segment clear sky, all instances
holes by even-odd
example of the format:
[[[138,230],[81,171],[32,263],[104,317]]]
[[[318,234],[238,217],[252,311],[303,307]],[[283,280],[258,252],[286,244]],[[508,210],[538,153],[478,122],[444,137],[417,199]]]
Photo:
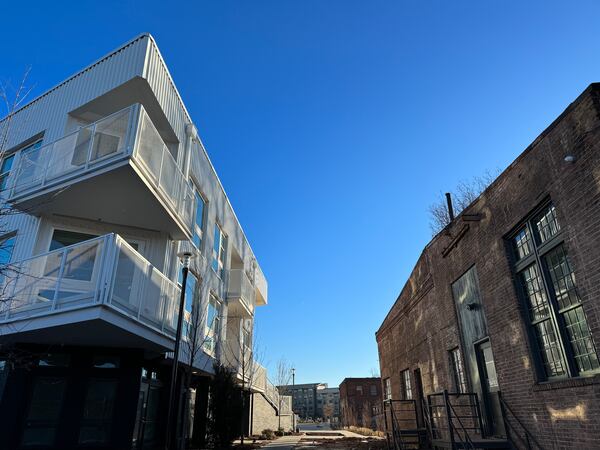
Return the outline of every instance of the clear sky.
[[[590,82],[600,81],[600,2],[307,0],[127,1],[4,2],[1,13],[0,79],[16,79],[29,64],[37,95],[144,30],[153,33],[269,282],[269,304],[257,311],[257,333],[271,368],[282,355],[297,367],[296,382],[326,382],[336,386],[344,377],[367,376],[379,365],[374,334],[394,301],[421,250],[431,237],[426,207],[441,193],[486,170],[504,169]]]

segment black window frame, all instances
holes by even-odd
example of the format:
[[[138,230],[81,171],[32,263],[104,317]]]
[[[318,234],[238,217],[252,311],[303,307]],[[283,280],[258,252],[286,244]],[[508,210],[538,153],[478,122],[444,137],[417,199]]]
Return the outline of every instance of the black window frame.
[[[557,299],[546,257],[559,248],[563,248],[567,259],[569,254],[566,242],[563,222],[562,227],[557,208],[550,198],[546,198],[521,221],[505,238],[505,242],[509,258],[514,284],[520,304],[521,313],[527,333],[529,352],[533,360],[538,383],[572,378],[593,376],[600,373],[600,368],[587,371],[579,371],[563,315],[566,311],[561,309]],[[557,345],[561,358],[561,362],[564,367],[564,374],[554,376],[547,374],[545,366],[534,327],[545,320],[550,321],[556,335]],[[532,319],[529,302],[521,280],[521,274],[535,264],[548,305],[549,319]],[[557,220],[558,230],[555,234],[543,240],[534,221],[543,216],[549,208],[554,208],[554,216]],[[519,255],[519,249],[514,245],[514,240],[525,228],[528,232],[530,239],[529,245],[530,253],[524,256]],[[572,311],[581,306],[587,323],[591,340],[597,355],[597,348],[580,296],[579,303],[572,307]],[[571,272],[575,272],[569,259]]]

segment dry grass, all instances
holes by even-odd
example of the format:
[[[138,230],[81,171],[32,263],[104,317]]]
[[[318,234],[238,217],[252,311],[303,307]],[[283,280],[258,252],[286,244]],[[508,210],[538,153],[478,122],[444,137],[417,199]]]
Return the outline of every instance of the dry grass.
[[[348,427],[344,427],[344,430],[370,437],[372,436],[375,437],[385,437],[384,433],[380,431],[373,430],[369,428],[359,427],[354,426],[350,426]]]
[[[294,448],[298,450],[326,449],[331,450],[382,450],[386,449],[386,441],[378,439],[344,438],[339,439],[315,439],[308,441],[302,441],[300,445]]]

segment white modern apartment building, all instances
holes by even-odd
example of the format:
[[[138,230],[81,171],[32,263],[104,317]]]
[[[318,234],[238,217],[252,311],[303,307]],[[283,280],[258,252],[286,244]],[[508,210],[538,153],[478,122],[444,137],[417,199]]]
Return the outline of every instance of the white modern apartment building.
[[[193,392],[187,414],[193,419],[187,426],[191,438],[200,442],[205,434],[208,381],[217,360],[238,370],[251,343],[255,308],[268,304],[267,283],[153,38],[145,33],[106,55],[21,108],[0,124],[7,133],[0,170],[2,195],[13,213],[2,216],[0,263],[10,265],[3,277],[0,313],[0,427],[0,448],[152,448],[160,446],[164,435],[165,407],[180,295],[181,251],[192,250],[195,255],[191,263],[186,292],[185,334],[196,324],[201,331],[197,347],[182,343],[181,365],[188,364],[193,354]],[[277,411],[277,390],[268,382],[264,368],[258,367],[252,378],[252,392],[273,407],[273,415],[292,412]]]

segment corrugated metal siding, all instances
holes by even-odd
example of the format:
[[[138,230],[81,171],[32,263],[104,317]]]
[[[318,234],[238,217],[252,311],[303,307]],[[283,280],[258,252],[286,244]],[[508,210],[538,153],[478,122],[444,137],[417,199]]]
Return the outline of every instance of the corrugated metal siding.
[[[149,39],[146,34],[135,39],[121,48],[104,57],[43,94],[17,111],[12,118],[7,148],[17,145],[37,133],[45,132],[44,140],[48,142],[57,139],[63,135],[67,118],[69,112],[129,80],[134,77],[142,75],[147,47]]]

